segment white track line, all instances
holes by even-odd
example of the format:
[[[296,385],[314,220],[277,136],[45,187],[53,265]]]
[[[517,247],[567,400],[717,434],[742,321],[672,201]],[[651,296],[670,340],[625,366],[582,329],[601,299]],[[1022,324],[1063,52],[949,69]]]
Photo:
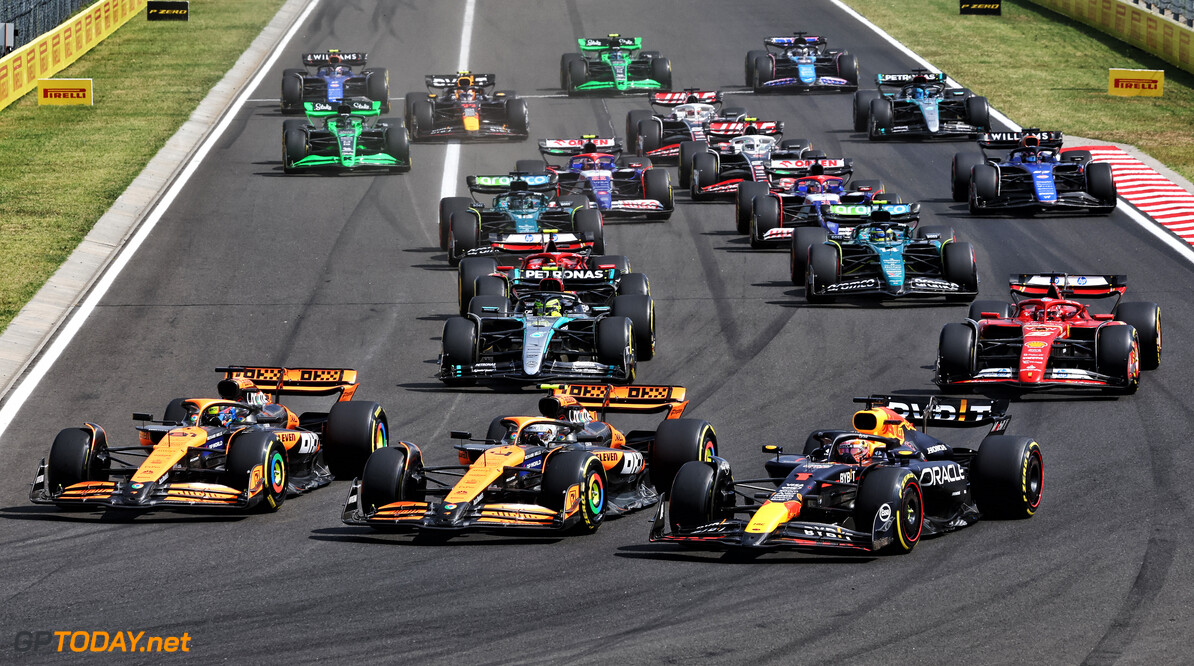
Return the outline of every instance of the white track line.
[[[1117,207],[1144,229],[1162,241],[1189,262],[1194,263],[1194,249],[1180,238],[1174,235],[1158,223],[1143,214],[1121,197],[1122,206]],[[925,68],[937,72],[942,71],[898,41],[889,34],[846,5],[840,0],[830,0],[831,3],[873,31],[885,41]],[[1023,128],[997,110],[991,108],[990,115],[1001,121],[1014,131],[1019,131]],[[961,85],[949,78],[950,83],[956,87]]]
[[[459,179],[459,167],[461,151],[461,145],[457,143],[448,143],[445,151],[443,173],[441,184],[441,198],[455,196]],[[466,0],[463,16],[460,51],[458,60],[457,71],[463,71],[468,69],[468,64],[475,12],[476,0]]]
[[[250,92],[254,91],[271,71],[285,46],[299,30],[321,0],[312,0],[288,31],[257,74],[248,84],[217,126],[192,157],[190,161],[94,286],[77,310],[59,330],[53,342],[25,377],[15,387],[0,412],[0,436],[2,436],[30,395],[73,339],[124,268],[156,225],[249,98]]]

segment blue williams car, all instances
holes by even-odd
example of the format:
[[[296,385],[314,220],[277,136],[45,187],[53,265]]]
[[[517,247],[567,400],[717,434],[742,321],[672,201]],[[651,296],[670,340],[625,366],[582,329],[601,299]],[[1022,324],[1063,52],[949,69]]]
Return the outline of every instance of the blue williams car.
[[[768,37],[764,39],[765,50],[752,50],[747,53],[745,64],[745,85],[753,88],[757,92],[852,91],[858,88],[858,65],[856,57],[842,49],[829,49],[824,37],[807,35],[803,32],[796,32],[793,36]]]
[[[281,113],[286,114],[303,113],[305,102],[337,103],[354,98],[365,98],[382,103],[381,113],[390,112],[388,71],[384,68],[366,68],[355,72],[352,67],[364,67],[368,54],[361,52],[343,52],[334,49],[323,52],[302,54],[303,68],[284,69],[281,88]]]
[[[1027,129],[1019,132],[1000,132],[983,134],[978,143],[981,149],[1012,148],[1006,158],[990,158],[984,153],[956,153],[953,159],[951,173],[952,196],[955,201],[968,201],[970,213],[1013,211],[1018,213],[1047,211],[1110,214],[1117,206],[1117,189],[1109,163],[1092,163],[1090,152],[1081,150],[1061,151],[1063,136],[1061,132]]]
[[[654,169],[651,158],[622,155],[623,147],[619,140],[611,137],[605,138],[594,135],[584,135],[573,139],[547,139],[539,141],[539,150],[545,159],[556,157],[569,157],[565,164],[546,163],[542,160],[518,160],[517,171],[536,172],[549,171],[557,175],[559,195],[582,195],[592,201],[605,217],[643,217],[649,220],[668,220],[674,210],[673,192],[669,173],[662,169]]]
[[[857,91],[853,99],[853,126],[855,131],[866,132],[870,141],[899,137],[940,138],[974,138],[990,129],[989,106],[986,98],[974,94],[966,88],[948,88],[946,74],[917,69],[908,74],[878,74],[876,78],[877,90]]]
[[[968,243],[957,241],[953,230],[947,227],[926,227],[918,230],[914,223],[894,222],[889,212],[880,209],[873,212],[848,232],[826,235],[825,241],[810,247],[804,274],[805,298],[812,303],[832,302],[836,297],[863,295],[889,298],[943,296],[950,302],[970,302],[977,296],[979,279],[973,247]]]

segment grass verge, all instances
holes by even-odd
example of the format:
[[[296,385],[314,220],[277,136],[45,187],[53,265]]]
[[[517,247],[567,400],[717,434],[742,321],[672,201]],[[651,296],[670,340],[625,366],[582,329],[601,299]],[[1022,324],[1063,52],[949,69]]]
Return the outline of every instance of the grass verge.
[[[0,112],[0,298],[0,331],[6,328],[15,315],[57,269],[148,162],[189,116],[280,8],[284,0],[215,0],[194,5],[188,22],[147,22],[143,11],[56,77],[93,79],[96,100],[93,107],[37,106],[35,91]]]
[[[1134,145],[1194,182],[1194,75],[1085,25],[1023,0],[1004,0],[1002,16],[960,16],[957,0],[845,0],[850,6],[966,87],[988,97],[991,104],[1022,126],[1054,130],[1080,136]],[[1107,94],[1108,68],[1165,69],[1164,97],[1114,97]]]

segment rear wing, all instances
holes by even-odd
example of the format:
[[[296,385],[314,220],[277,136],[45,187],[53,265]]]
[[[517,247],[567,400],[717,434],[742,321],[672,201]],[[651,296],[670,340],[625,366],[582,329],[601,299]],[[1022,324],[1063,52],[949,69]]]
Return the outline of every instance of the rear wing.
[[[380,116],[382,102],[361,99],[359,100],[352,100],[335,104],[324,102],[303,102],[306,115],[312,118],[321,118],[346,114],[361,116]]]
[[[641,43],[642,37],[623,37],[615,33],[603,38],[581,38],[577,39],[577,43],[582,51],[596,51],[614,48],[620,48],[626,50],[638,50],[642,48]]]
[[[685,89],[684,91],[674,92],[658,92],[651,94],[649,100],[652,105],[664,107],[672,107],[687,103],[722,104],[724,94],[720,91],[704,91],[697,89]]]
[[[747,118],[742,121],[716,121],[710,122],[707,130],[708,134],[722,136],[762,135],[774,136],[783,134],[784,125],[783,121],[760,121],[754,118]]]
[[[1092,298],[1121,297],[1127,289],[1126,275],[1071,275],[1063,273],[1041,273],[1039,274],[1012,274],[1009,279],[1009,288],[1012,293],[1035,297],[1048,296],[1059,298],[1075,297]]]
[[[512,172],[507,175],[471,175],[466,177],[466,183],[470,192],[485,194],[498,194],[518,189],[525,189],[529,191],[547,192],[556,190],[558,178],[556,174],[551,172],[544,174],[535,174]]]
[[[341,65],[356,66],[365,66],[367,58],[367,53],[361,52],[340,52],[339,50],[331,49],[325,52],[302,54],[302,61],[304,65],[309,66]]]
[[[803,32],[796,32],[791,36],[786,36],[766,37],[763,41],[764,45],[770,47],[785,48],[789,48],[803,44],[809,46],[824,46],[827,42],[823,37],[819,36],[808,35]]]
[[[924,69],[914,69],[909,73],[893,73],[887,74],[881,73],[876,75],[876,85],[881,88],[887,86],[901,86],[911,83],[945,83],[948,77],[945,73],[941,72],[934,73]]]
[[[357,371],[351,369],[329,368],[294,368],[251,366],[230,366],[217,368],[217,372],[225,373],[225,379],[242,378],[248,379],[260,390],[273,394],[274,400],[283,395],[325,396],[338,394],[338,401],[350,400],[358,387]]]
[[[623,152],[623,147],[621,141],[614,137],[603,138],[595,135],[583,135],[579,138],[573,139],[545,139],[539,141],[539,152],[545,156],[572,156],[584,153],[598,152],[611,154]]]
[[[1011,418],[1006,412],[1010,403],[1008,399],[962,398],[934,395],[910,396],[873,395],[869,397],[856,397],[852,402],[865,404],[868,410],[877,406],[887,407],[919,427],[922,432],[927,432],[928,426],[947,427],[972,427],[991,426],[989,434],[1004,432]]]
[[[668,411],[667,419],[680,418],[688,404],[685,387],[673,385],[643,386],[621,386],[590,384],[567,384],[565,385],[542,385],[541,387],[552,391],[553,396],[567,396],[576,400],[578,404],[586,408],[598,410],[602,412],[637,413],[654,413]]]
[[[896,204],[833,204],[823,209],[823,215],[828,220],[839,222],[846,221],[859,224],[873,221],[878,222],[914,223],[919,220],[920,203],[898,203]]]
[[[769,173],[780,176],[800,177],[810,174],[814,167],[820,165],[822,174],[831,175],[838,175],[851,174],[853,170],[853,158],[793,159],[770,159],[766,166]]]
[[[450,88],[475,86],[482,87],[489,87],[496,86],[496,75],[492,73],[475,74],[465,71],[454,74],[425,75],[425,84],[428,89],[435,90],[442,90]]]
[[[980,135],[978,142],[979,146],[984,149],[1008,149],[1018,147],[1022,139],[1027,136],[1036,136],[1039,141],[1039,146],[1043,148],[1061,149],[1063,142],[1063,133],[1059,131],[1044,131],[1037,129],[1027,129],[1017,132],[1006,131],[998,132],[991,132]]]

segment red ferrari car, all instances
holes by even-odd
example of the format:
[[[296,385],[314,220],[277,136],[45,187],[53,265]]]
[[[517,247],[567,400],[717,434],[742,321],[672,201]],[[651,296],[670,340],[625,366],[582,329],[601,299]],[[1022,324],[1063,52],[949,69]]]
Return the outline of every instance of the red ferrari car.
[[[1011,275],[1010,288],[1014,298],[1028,295],[1017,302],[975,301],[966,322],[947,324],[941,332],[935,382],[940,386],[1007,385],[1024,391],[1056,387],[1107,389],[1130,394],[1138,389],[1140,371],[1158,368],[1162,351],[1160,307],[1151,302],[1120,302],[1127,285],[1123,275],[1071,275],[1052,273]],[[1096,313],[1074,298],[1090,299],[1113,297],[1117,300],[1110,313]]]

